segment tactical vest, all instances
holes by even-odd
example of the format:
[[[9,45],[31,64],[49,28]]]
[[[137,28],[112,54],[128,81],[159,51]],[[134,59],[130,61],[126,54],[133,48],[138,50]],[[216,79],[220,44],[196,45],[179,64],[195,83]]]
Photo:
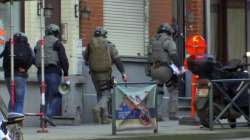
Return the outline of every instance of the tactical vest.
[[[57,65],[57,64],[59,60],[58,53],[55,49],[54,51],[54,45],[58,40],[59,39],[51,35],[50,36],[46,36],[45,38],[44,55],[44,63],[45,67],[49,65]],[[35,47],[36,52],[35,59],[35,64],[37,67],[41,67],[41,48],[38,42],[37,45]]]
[[[101,37],[93,37],[90,42],[89,48],[89,66],[91,70],[91,71],[96,72],[108,72],[112,71],[112,66],[111,49],[112,49],[110,45],[111,45],[105,38]]]
[[[151,43],[151,47],[148,49],[152,49],[149,51],[152,53],[150,57],[151,57],[150,59],[152,60],[149,60],[153,63],[165,63],[167,64],[171,62],[170,57],[167,51],[167,50],[164,49],[163,46],[166,41],[171,41],[171,39],[166,35],[158,34],[160,35],[158,35],[151,40],[152,41]]]

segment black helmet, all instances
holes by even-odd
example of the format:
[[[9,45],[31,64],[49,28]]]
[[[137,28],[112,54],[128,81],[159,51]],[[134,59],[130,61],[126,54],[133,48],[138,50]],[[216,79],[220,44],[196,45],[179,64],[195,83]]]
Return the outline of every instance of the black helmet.
[[[172,27],[167,23],[165,23],[161,24],[158,28],[157,33],[166,33],[170,34],[174,33],[174,31]]]
[[[51,35],[58,36],[60,32],[60,29],[58,25],[55,24],[51,24],[47,26],[46,29],[45,34],[47,35]]]
[[[107,31],[102,27],[98,26],[95,30],[94,35],[96,37],[100,37],[101,36],[106,38],[107,36]]]
[[[24,42],[28,42],[28,39],[25,33],[21,32],[16,32],[15,34],[14,32],[13,38],[15,42],[21,42],[19,41]]]

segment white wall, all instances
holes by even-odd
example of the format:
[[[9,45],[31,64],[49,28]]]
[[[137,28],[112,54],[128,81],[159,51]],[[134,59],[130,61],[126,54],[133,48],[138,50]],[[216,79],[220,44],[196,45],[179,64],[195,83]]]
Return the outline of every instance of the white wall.
[[[246,28],[245,23],[245,9],[237,8],[229,8],[227,11],[227,20],[228,24],[227,29],[228,32],[227,33],[228,39],[227,37],[228,51],[228,60],[234,59],[235,58],[242,59],[243,56],[245,51],[246,41],[246,37],[245,33]]]
[[[82,65],[82,48],[79,39],[79,17],[75,17],[75,4],[78,4],[78,0],[61,0],[61,23],[65,25],[65,32],[64,36],[67,41],[64,42],[64,43],[70,63],[70,74],[81,74]]]
[[[67,55],[69,59],[70,67],[69,73],[72,74],[79,74],[79,67],[82,68],[80,61],[82,60],[81,56],[79,52],[81,52],[82,47],[79,47],[79,18],[75,18],[75,9],[74,7],[76,3],[77,5],[77,0],[61,0],[61,23],[65,25],[63,31],[64,29],[64,34],[63,36],[65,40],[63,41],[66,51]],[[29,39],[31,46],[34,47],[36,43],[36,41],[40,39],[41,38],[40,31],[40,16],[37,16],[37,1],[28,1],[26,2],[25,3],[25,32],[27,35]],[[30,70],[31,75],[35,75],[35,67]]]
[[[40,20],[40,16],[37,15],[37,1],[26,1],[25,4],[25,32],[28,37],[31,47],[34,48],[34,45],[35,47],[37,41],[41,39],[41,29]],[[35,79],[36,79],[36,69],[33,65],[32,67],[29,71],[30,78]],[[42,30],[44,31],[44,29]],[[44,34],[44,32],[42,33]],[[44,25],[44,22],[43,23]]]

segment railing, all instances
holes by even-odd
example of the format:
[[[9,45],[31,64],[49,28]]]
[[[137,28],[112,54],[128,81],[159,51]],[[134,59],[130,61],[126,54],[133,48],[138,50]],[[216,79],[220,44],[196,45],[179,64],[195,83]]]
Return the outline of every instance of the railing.
[[[221,123],[220,120],[223,114],[224,115],[229,108],[230,110],[230,107],[233,107],[237,109],[237,111],[243,115],[247,122],[243,123],[246,124],[248,126],[250,123],[250,118],[249,120],[250,112],[250,105],[248,102],[249,108],[249,114],[245,114],[244,112],[235,102],[246,89],[247,91],[250,85],[250,79],[218,79],[216,80],[211,80],[209,94],[209,129],[212,130],[214,129],[214,125],[218,124],[222,126],[222,128],[224,124],[230,124],[228,123]],[[224,94],[223,95],[226,99],[228,103],[221,111],[217,116],[214,116],[214,103],[213,105],[214,94],[213,89],[218,89],[220,94]],[[229,83],[232,82],[240,82],[240,86],[239,90],[235,94],[235,96],[231,98],[226,92],[219,84],[220,83]],[[243,124],[235,122],[234,124],[236,125],[239,124]],[[249,103],[250,101],[250,95],[248,101]],[[249,96],[249,93],[248,94]]]

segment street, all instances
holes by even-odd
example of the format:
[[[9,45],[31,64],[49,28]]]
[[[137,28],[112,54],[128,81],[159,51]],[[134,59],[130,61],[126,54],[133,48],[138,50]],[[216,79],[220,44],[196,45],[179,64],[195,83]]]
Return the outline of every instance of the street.
[[[138,130],[118,132],[116,136],[112,136],[112,132],[111,125],[93,125],[69,126],[65,126],[49,127],[48,133],[35,133],[39,129],[36,127],[24,127],[23,131],[25,140],[84,140],[89,140],[87,139],[96,140],[107,140],[111,139],[113,140],[117,139],[122,140],[153,140],[151,139],[164,140],[168,139],[171,140],[218,140],[222,139],[223,140],[227,140],[231,138],[240,138],[231,140],[248,140],[250,137],[249,128],[245,128],[227,129],[229,128],[222,129],[218,128],[213,131],[209,131],[208,129],[202,128],[202,129],[198,126],[179,125],[178,121],[167,121],[159,123],[159,130],[158,134],[154,134],[152,130]]]
[[[224,140],[249,140],[250,138],[250,137],[246,137],[248,138],[241,138],[229,139],[221,139]]]

